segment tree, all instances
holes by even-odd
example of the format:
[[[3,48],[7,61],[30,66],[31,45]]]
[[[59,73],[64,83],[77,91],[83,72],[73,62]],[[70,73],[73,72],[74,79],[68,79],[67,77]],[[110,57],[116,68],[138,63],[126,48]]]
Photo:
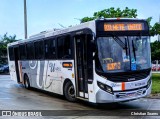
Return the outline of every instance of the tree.
[[[97,12],[94,12],[93,17],[85,17],[80,20],[81,24],[82,23],[96,19],[105,18],[120,18],[118,17],[127,18],[136,18],[137,16],[137,10],[135,9],[130,9],[127,7],[123,10],[122,10],[119,8],[115,9],[114,7],[110,7],[112,8],[102,10]],[[147,21],[149,25],[150,33],[151,36],[154,36],[159,34],[160,36],[160,23],[158,23],[158,22],[153,25],[153,26],[150,24],[152,19],[152,17],[148,17],[150,18],[147,18]]]
[[[119,8],[115,9],[114,7],[110,7],[112,8],[102,10],[97,12],[94,12],[93,17],[85,17],[81,19],[81,23],[82,23],[96,19],[105,18],[116,18],[120,17],[127,18],[136,18],[137,16],[137,10],[135,9],[130,9],[127,7],[123,10],[122,10]]]
[[[127,7],[123,10],[122,10],[119,8],[115,9],[114,7],[110,7],[112,8],[102,10],[97,12],[94,12],[93,16],[91,17],[85,17],[80,20],[81,24],[82,23],[96,19],[105,18],[120,18],[118,17],[127,18],[136,18],[137,16],[137,10],[135,9],[130,9]],[[151,23],[152,17],[148,17],[150,18],[147,18],[147,21],[149,25],[150,34],[151,36],[160,35],[160,23],[156,22],[158,23],[155,23],[152,27]],[[155,60],[159,58],[160,60],[160,42],[156,41],[157,42],[151,43],[152,61],[153,60]]]
[[[7,33],[2,36],[4,37],[1,37],[0,44],[0,63],[5,63],[6,62],[7,54],[7,44],[10,43],[17,41],[16,39],[16,35],[12,36],[8,36]]]
[[[151,57],[152,61],[155,60],[160,60],[160,42],[156,41],[152,43],[151,44]],[[152,19],[152,17],[150,17],[147,19],[148,25],[149,23],[150,34],[151,36],[160,35],[160,23],[157,22],[152,26],[150,23]]]
[[[151,36],[160,35],[160,23],[156,22],[152,27],[151,23],[152,17],[148,17],[150,18],[147,18],[147,21],[149,25],[150,34]]]
[[[151,44],[151,56],[152,60],[160,60],[160,42],[156,41],[152,43]]]
[[[156,23],[152,26],[150,30],[150,34],[151,36],[160,35],[160,23],[156,22],[158,23]]]

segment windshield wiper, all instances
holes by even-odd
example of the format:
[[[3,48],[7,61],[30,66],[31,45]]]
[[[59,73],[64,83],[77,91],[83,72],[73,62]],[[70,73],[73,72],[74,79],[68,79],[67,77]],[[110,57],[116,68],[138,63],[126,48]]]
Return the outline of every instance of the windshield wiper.
[[[127,43],[127,39],[125,37],[125,44],[126,56],[128,56],[128,51],[127,48],[128,50]]]
[[[133,51],[135,60],[136,62],[136,53],[135,50],[136,52],[135,46],[133,41],[132,39],[132,43]]]
[[[113,38],[122,48],[126,50],[126,54],[128,57],[128,51],[127,48],[128,50],[127,43],[127,39],[125,37],[125,43],[123,43],[123,42],[119,37],[115,36]]]
[[[124,43],[123,43],[119,37],[113,37],[116,42],[124,49],[126,48]]]

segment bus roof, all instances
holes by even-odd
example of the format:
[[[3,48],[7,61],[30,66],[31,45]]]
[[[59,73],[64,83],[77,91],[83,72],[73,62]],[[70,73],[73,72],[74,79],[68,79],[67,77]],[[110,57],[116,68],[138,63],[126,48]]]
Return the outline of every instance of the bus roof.
[[[40,39],[49,37],[63,34],[68,33],[74,31],[80,30],[85,28],[89,28],[93,30],[94,32],[95,28],[95,20],[87,22],[71,27],[70,27],[63,29],[56,29],[55,31],[55,29],[48,31],[44,31],[34,35],[30,36],[28,39],[16,41],[17,42],[9,43],[8,46],[10,46],[15,45],[23,43],[32,41]]]
[[[94,32],[96,31],[95,24],[96,21],[100,21],[115,20],[130,20],[128,21],[133,20],[142,20],[146,21],[144,19],[130,18],[104,18],[106,19],[101,19],[93,20],[88,22],[82,23],[78,25],[71,27],[70,27],[63,29],[55,29],[48,31],[43,31],[37,34],[30,36],[28,39],[16,41],[17,42],[9,43],[8,46],[10,46],[15,45],[27,42],[33,41],[35,40],[49,37],[63,34],[68,33],[74,31],[80,30],[85,28],[89,28]]]

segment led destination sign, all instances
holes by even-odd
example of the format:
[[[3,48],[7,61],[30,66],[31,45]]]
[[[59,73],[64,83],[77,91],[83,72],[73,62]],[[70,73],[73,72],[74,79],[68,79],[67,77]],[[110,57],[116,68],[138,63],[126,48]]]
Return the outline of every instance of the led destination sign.
[[[125,23],[121,22],[123,23],[104,23],[104,31],[138,31],[141,30],[139,31],[144,30],[144,24],[142,23]]]

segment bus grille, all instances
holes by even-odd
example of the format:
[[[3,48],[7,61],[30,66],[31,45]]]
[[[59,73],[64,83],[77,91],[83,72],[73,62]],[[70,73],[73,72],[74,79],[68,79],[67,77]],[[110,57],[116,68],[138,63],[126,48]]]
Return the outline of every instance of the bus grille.
[[[107,79],[114,82],[129,82],[143,79],[147,78],[149,75],[151,70],[149,69],[150,70],[146,70],[142,72],[132,72],[125,74],[116,74],[107,76]]]
[[[116,96],[116,98],[126,98],[140,96],[142,95],[146,92],[145,89],[141,89],[137,91],[127,92],[120,92],[115,94]]]

